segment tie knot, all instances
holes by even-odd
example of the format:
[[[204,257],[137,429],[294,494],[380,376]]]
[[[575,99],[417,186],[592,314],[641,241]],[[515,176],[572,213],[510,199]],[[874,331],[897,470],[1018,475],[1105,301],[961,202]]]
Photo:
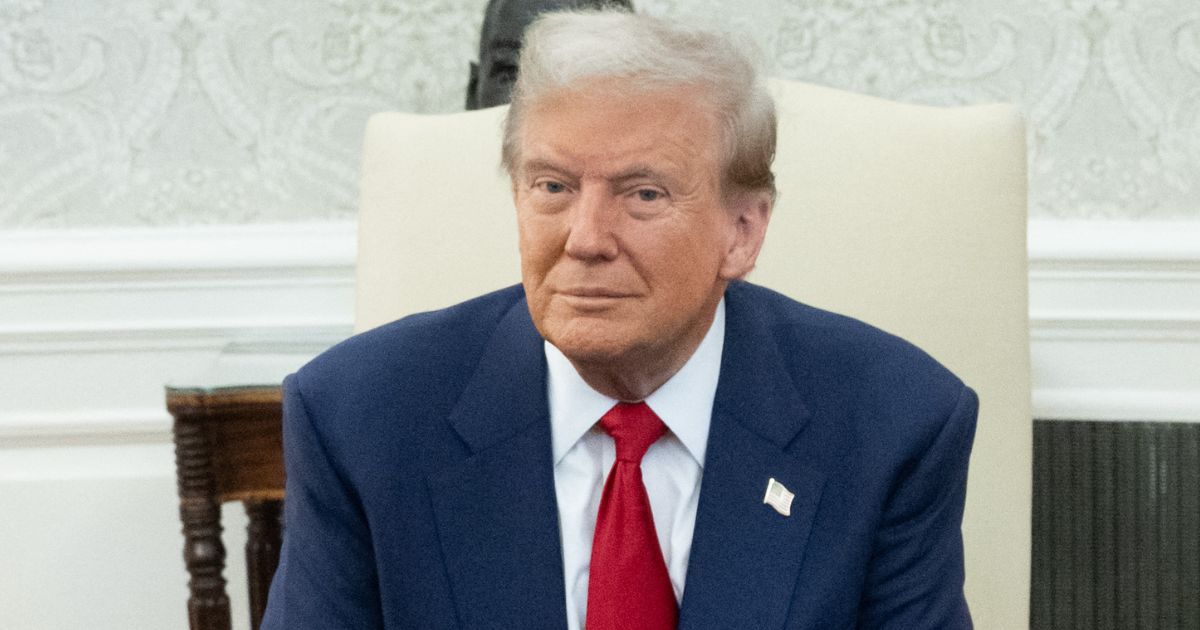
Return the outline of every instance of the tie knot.
[[[600,419],[601,427],[614,439],[618,460],[640,464],[642,458],[650,446],[666,432],[667,428],[660,418],[644,402],[634,403],[622,403],[617,404]]]

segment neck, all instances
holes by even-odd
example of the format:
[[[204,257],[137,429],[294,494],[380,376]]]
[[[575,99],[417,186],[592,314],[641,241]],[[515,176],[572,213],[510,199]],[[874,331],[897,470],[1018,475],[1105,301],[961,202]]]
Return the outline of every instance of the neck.
[[[674,361],[669,364],[648,369],[644,366],[637,366],[643,369],[630,369],[614,368],[610,365],[600,366],[592,366],[571,360],[572,364],[583,380],[594,389],[604,395],[625,402],[637,402],[642,401],[670,379],[686,362],[687,356],[680,361]]]

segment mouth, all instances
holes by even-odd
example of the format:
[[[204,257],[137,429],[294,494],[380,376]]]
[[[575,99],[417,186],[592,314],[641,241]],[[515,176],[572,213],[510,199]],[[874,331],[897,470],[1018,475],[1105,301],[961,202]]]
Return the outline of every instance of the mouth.
[[[602,288],[574,288],[566,290],[559,291],[558,294],[565,304],[579,314],[590,312],[596,313],[605,312],[623,303],[628,299],[636,296],[630,293]]]
[[[633,297],[632,294],[604,288],[573,288],[560,291],[561,294],[568,297],[581,298],[604,299],[615,299]]]

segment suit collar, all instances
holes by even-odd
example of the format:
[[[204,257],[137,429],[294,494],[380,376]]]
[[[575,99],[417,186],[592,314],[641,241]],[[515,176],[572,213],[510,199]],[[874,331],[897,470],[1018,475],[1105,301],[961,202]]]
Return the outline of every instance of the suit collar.
[[[713,414],[723,413],[735,418],[748,430],[782,449],[786,448],[803,428],[812,415],[791,377],[792,370],[785,360],[763,308],[761,299],[754,299],[748,292],[759,289],[738,281],[727,289],[728,317],[726,339]]]
[[[535,422],[545,422],[548,416],[545,386],[546,370],[541,338],[530,317],[526,300],[522,298],[516,302],[500,321],[482,354],[477,368],[448,418],[452,427],[475,454],[525,431]]]
[[[541,340],[530,319],[525,299],[517,301],[497,326],[448,421],[472,453],[467,459],[429,476],[427,480],[453,598],[462,628],[530,628],[566,630],[564,585],[545,387],[545,366]]]
[[[750,294],[762,290],[735,282],[727,292],[727,324],[725,348],[713,415],[679,626],[681,630],[722,627],[776,629],[784,627],[795,588],[834,446],[820,426],[810,424],[812,414],[796,387],[772,326],[775,321],[765,310],[765,297]],[[787,517],[762,502],[769,478],[783,483],[795,496]]]

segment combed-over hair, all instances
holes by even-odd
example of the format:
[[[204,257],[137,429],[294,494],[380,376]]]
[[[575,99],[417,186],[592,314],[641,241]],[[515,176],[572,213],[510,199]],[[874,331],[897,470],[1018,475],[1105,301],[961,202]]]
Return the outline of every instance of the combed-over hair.
[[[724,193],[768,191],[774,196],[774,176],[771,169],[776,143],[776,116],[774,103],[750,56],[723,33],[673,23],[659,18],[613,9],[594,11],[566,11],[543,14],[527,29],[519,62],[519,73],[504,128],[502,164],[512,176],[519,163],[519,136],[524,112],[545,93],[588,79],[618,78],[629,91],[691,86],[699,88],[716,112],[722,137],[724,171],[721,184]]]

